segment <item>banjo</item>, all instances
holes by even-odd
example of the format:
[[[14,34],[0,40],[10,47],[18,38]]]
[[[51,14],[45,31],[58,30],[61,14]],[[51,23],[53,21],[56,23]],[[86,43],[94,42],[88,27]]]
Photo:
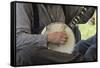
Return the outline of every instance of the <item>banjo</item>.
[[[68,37],[67,41],[63,44],[58,44],[48,43],[48,49],[49,49],[60,52],[65,53],[69,53],[70,55],[73,51],[75,46],[75,37],[73,32],[71,28],[62,22],[55,22],[53,23],[52,23],[45,27],[41,33],[42,34],[47,34],[49,32],[62,32],[62,31],[66,32]],[[74,17],[69,25],[72,27],[77,26],[77,23],[80,22],[81,17],[86,17],[83,15],[85,15],[87,10],[89,9],[87,8],[83,6],[84,7],[80,7],[79,11],[78,9],[79,13],[77,13],[75,17]]]
[[[74,49],[75,45],[75,38],[73,32],[70,27],[65,24],[62,22],[56,22],[52,23],[46,26],[41,33],[42,34],[47,34],[49,32],[62,32],[62,31],[67,33],[68,38],[66,42],[64,44],[60,44],[48,43],[47,46],[48,44],[48,49],[49,49],[60,52],[64,53],[68,53],[71,54]]]

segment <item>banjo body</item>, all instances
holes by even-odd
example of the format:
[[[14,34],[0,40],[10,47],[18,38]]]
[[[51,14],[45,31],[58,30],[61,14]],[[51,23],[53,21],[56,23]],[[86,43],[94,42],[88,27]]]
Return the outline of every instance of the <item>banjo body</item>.
[[[49,49],[60,52],[64,53],[68,53],[71,54],[75,46],[75,38],[73,32],[70,27],[65,24],[61,22],[54,22],[56,23],[52,23],[45,27],[41,33],[42,34],[48,34],[50,32],[62,32],[62,31],[67,33],[68,38],[66,42],[64,44],[60,44],[48,43],[47,46],[48,44],[48,49]]]

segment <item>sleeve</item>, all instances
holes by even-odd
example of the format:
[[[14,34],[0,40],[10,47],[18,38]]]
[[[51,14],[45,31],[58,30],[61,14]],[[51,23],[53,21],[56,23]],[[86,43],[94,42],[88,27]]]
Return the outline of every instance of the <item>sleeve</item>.
[[[33,45],[34,46],[41,46],[46,47],[47,45],[47,35],[35,34],[31,34],[31,21],[33,24],[32,20],[33,16],[32,9],[32,4],[26,3],[17,3],[16,6],[16,46],[17,48],[21,48],[27,46]]]

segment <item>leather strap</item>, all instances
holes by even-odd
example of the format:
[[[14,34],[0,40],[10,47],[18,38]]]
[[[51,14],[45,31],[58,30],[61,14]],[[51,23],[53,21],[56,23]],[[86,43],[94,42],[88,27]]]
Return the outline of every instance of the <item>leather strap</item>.
[[[32,34],[39,34],[39,26],[40,26],[39,22],[39,18],[38,9],[36,4],[32,4],[34,16],[33,18],[34,18],[33,22],[31,24],[31,30]]]

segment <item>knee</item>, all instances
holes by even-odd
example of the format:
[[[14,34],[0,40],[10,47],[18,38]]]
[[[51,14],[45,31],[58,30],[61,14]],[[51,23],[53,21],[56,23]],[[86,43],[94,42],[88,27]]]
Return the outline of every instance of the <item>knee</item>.
[[[29,47],[25,47],[21,49],[16,51],[16,66],[23,66],[24,65],[25,66],[30,65],[34,65],[36,60],[36,53],[38,49],[37,47],[31,46],[27,46]]]

